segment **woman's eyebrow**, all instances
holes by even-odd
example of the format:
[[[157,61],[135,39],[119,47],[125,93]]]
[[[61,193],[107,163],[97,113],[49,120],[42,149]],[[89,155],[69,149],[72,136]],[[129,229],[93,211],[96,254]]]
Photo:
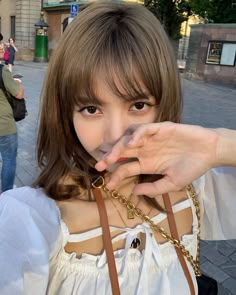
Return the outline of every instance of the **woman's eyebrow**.
[[[134,101],[142,99],[143,100],[151,100],[155,98],[148,92],[141,92],[143,93],[137,93],[136,95],[132,95],[128,94],[123,96],[129,101]]]
[[[141,99],[144,100],[148,101],[155,100],[155,99],[148,91],[144,91],[140,93],[138,93],[135,95],[127,94],[119,95],[118,98],[122,99],[122,98],[126,100],[128,102],[137,101]],[[94,104],[99,106],[103,106],[110,102],[108,101],[104,101],[100,98],[95,96],[91,97],[86,95],[81,96],[77,99],[78,105],[83,104],[83,105]]]
[[[97,97],[82,96],[78,96],[80,97],[78,98],[77,99],[78,104],[91,104],[102,105],[101,99],[100,101]]]

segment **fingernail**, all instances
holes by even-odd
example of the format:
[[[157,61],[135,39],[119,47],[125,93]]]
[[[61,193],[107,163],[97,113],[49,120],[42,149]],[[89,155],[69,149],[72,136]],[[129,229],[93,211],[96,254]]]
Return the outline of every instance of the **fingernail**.
[[[106,168],[104,163],[103,162],[99,162],[95,165],[95,169],[98,171],[102,171],[106,169],[104,168]]]

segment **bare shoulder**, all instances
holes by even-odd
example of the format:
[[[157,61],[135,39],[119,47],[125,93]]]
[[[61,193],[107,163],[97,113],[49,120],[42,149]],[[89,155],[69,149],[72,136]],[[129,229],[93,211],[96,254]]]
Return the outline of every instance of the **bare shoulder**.
[[[97,206],[96,202],[91,202],[83,200],[68,200],[66,201],[57,201],[57,204],[60,210],[62,219],[66,224],[68,228],[70,233],[78,233],[83,232],[95,227],[99,226],[99,215]]]

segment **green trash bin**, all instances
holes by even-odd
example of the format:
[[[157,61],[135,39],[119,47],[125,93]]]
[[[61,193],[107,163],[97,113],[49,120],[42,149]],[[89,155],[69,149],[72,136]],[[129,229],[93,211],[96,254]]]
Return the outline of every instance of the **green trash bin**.
[[[41,16],[40,21],[35,24],[36,29],[35,42],[35,48],[34,61],[37,62],[47,62],[48,60],[48,37],[47,35],[48,25],[45,21],[44,23],[43,14],[43,12],[41,12]]]

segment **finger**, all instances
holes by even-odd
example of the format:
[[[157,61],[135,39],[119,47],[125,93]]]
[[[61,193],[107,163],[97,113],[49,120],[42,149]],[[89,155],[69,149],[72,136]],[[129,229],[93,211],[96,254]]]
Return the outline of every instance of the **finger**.
[[[136,129],[136,130],[133,134],[128,144],[129,147],[133,147],[138,145],[142,145],[145,144],[145,137],[154,135],[155,134],[160,130],[160,124],[162,123],[152,123],[154,124],[149,124],[143,125]]]
[[[155,123],[151,124],[143,125],[134,132],[131,140],[129,141],[128,146],[132,147],[136,145],[140,139],[145,138],[145,134],[147,138],[147,136],[155,136],[157,140],[160,136],[162,130],[162,136],[164,133],[166,138],[167,137],[168,139],[168,135],[175,129],[176,124],[171,122],[166,121],[166,122]]]
[[[150,194],[150,197],[157,195],[175,191],[178,191],[182,189],[182,187],[177,186],[166,177],[163,177],[163,178],[152,183],[143,183],[135,185],[133,192],[136,195],[142,195],[144,194],[149,196]]]
[[[126,178],[133,176],[135,176],[141,174],[141,167],[138,161],[134,161],[132,162],[120,165],[115,171],[111,173],[109,181],[107,184],[107,188],[110,189],[115,189],[120,183],[120,182]]]
[[[127,143],[130,139],[130,135],[128,136],[124,136],[115,144],[110,153],[106,154],[102,160],[98,161],[99,162],[95,165],[95,169],[99,170],[97,171],[102,171],[106,169],[109,165],[113,164],[119,160],[117,159],[124,158],[137,158],[138,152],[136,148],[131,148],[127,147]]]
[[[96,163],[95,168],[98,171],[102,171],[106,169],[107,169],[107,167],[119,161],[119,159],[123,158],[132,159],[136,159],[138,154],[137,149],[125,149],[121,148],[119,151],[116,150],[113,155],[113,151],[109,156],[105,156],[104,159],[101,160]]]

